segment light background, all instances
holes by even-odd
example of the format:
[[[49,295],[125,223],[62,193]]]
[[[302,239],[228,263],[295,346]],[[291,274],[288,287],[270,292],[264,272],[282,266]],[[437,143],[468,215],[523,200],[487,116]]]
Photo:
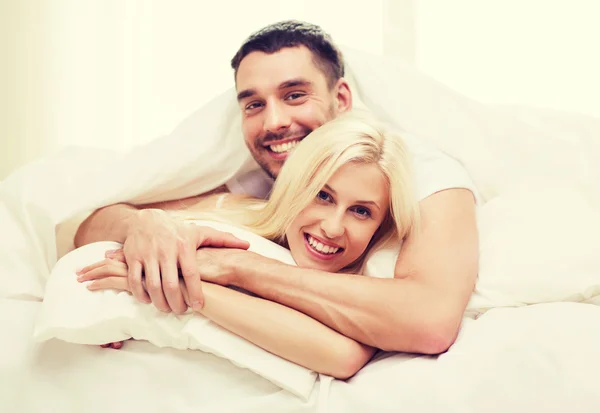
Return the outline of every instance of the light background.
[[[600,37],[600,6],[596,0],[375,0],[369,2],[344,0],[224,0],[205,2],[192,0],[0,0],[0,179],[22,164],[71,144],[113,148],[123,151],[168,133],[190,113],[233,84],[229,60],[249,33],[272,22],[290,18],[310,21],[320,25],[339,43],[372,53],[396,57],[409,62],[462,93],[484,102],[524,104],[580,112],[600,117],[600,54],[597,50]]]

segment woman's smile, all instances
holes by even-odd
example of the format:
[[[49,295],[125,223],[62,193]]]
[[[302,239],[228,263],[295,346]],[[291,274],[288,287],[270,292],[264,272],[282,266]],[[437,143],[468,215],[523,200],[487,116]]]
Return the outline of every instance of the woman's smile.
[[[331,260],[343,253],[344,249],[326,242],[307,233],[305,233],[305,246],[308,252],[317,259],[322,260]]]

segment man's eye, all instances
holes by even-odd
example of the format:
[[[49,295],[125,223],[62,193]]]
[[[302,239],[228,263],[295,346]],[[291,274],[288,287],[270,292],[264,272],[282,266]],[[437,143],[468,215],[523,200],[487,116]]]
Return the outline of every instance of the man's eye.
[[[286,95],[286,100],[295,100],[300,98],[304,96],[306,94],[300,93],[292,93],[287,96]]]
[[[261,104],[257,102],[256,102],[248,104],[245,108],[245,110],[253,110],[261,106]]]
[[[317,197],[319,200],[329,202],[331,199],[331,197],[327,192],[323,191],[319,191],[319,194],[318,192]]]

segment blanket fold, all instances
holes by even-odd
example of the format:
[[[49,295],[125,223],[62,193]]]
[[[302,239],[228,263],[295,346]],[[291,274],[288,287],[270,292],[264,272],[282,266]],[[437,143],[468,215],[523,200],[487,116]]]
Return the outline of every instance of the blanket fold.
[[[183,198],[202,193],[224,183],[244,165],[252,160],[241,135],[241,118],[235,97],[235,90],[231,88],[189,116],[172,133],[124,154],[111,151],[86,148],[69,148],[56,155],[46,157],[17,170],[2,183],[0,191],[0,297],[43,299],[44,283],[57,259],[55,229],[57,225],[78,214],[87,213],[97,208],[119,202],[138,204]],[[401,130],[432,143],[463,164],[486,202],[514,185],[531,185],[536,182],[554,180],[571,183],[596,200],[600,199],[600,172],[596,159],[600,159],[600,119],[554,112],[489,106],[472,100],[448,88],[412,67],[401,65],[395,61],[344,48],[351,85],[362,102],[377,115]]]

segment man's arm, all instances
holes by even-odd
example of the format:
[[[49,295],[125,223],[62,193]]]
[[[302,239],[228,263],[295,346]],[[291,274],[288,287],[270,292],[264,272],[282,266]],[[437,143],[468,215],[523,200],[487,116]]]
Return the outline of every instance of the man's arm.
[[[97,210],[84,221],[79,226],[75,235],[74,242],[76,248],[95,242],[106,241],[124,242],[130,229],[131,221],[135,219],[138,215],[139,211],[146,209],[161,210],[182,210],[197,206],[205,200],[211,195],[228,191],[224,185],[207,193],[183,199],[155,203],[137,206],[138,207],[127,204],[115,204]]]
[[[466,306],[473,290],[478,270],[478,236],[476,227],[474,198],[470,190],[450,189],[432,195],[420,203],[422,226],[419,233],[405,240],[396,265],[394,279],[384,279],[342,274],[334,274],[288,266],[250,254],[245,254],[251,261],[239,260],[235,268],[237,275],[232,279],[233,284],[250,291],[262,297],[296,309],[318,320],[341,333],[362,343],[385,350],[436,354],[446,351],[456,338]]]
[[[166,312],[172,310],[180,314],[187,310],[179,284],[179,268],[183,275],[191,299],[195,309],[202,309],[203,297],[199,271],[195,263],[196,249],[202,246],[242,248],[248,248],[248,243],[226,233],[194,225],[187,225],[174,219],[164,210],[181,210],[196,206],[208,199],[209,195],[224,191],[225,187],[220,187],[208,193],[184,199],[145,205],[138,208],[124,204],[111,205],[96,211],[80,225],[75,236],[75,247],[98,241],[115,241],[123,243],[123,251],[129,270],[128,280],[135,298],[139,301],[153,304],[159,309]],[[142,283],[142,272],[146,282],[146,290]]]

